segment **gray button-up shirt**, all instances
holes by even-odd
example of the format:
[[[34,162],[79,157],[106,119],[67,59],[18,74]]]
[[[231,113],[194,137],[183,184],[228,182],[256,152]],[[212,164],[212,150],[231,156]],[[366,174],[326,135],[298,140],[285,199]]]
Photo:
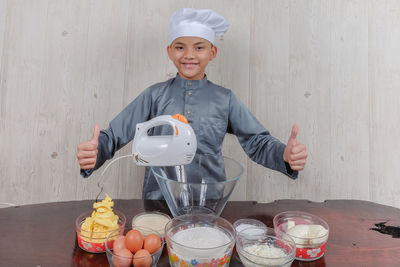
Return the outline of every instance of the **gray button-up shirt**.
[[[283,152],[286,146],[271,135],[268,130],[263,127],[242,102],[236,97],[232,91],[208,81],[206,77],[201,80],[187,80],[177,76],[165,82],[155,84],[144,91],[117,115],[110,123],[109,128],[100,132],[97,160],[95,168],[90,170],[81,170],[82,176],[87,177],[107,160],[113,157],[116,151],[131,141],[135,137],[135,125],[161,115],[172,115],[179,113],[184,114],[195,133],[198,141],[196,156],[204,155],[222,159],[221,149],[225,134],[230,133],[236,135],[243,149],[252,160],[268,168],[279,171],[294,179],[297,178],[298,172],[291,170],[288,164],[283,161]],[[146,168],[143,189],[143,199],[163,199],[158,185],[150,169]],[[153,128],[153,135],[171,134],[169,128],[161,126]]]

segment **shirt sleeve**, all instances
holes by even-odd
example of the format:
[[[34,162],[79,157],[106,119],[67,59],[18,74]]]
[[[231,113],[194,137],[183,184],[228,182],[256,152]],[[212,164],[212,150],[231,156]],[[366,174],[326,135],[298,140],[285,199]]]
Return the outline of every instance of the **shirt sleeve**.
[[[236,134],[238,140],[245,152],[253,161],[266,167],[280,172],[288,176],[293,179],[297,179],[298,172],[291,169],[288,163],[283,160],[283,153],[286,146],[277,139],[271,135],[269,131],[263,126],[261,124],[241,101],[236,96],[232,91],[230,97],[229,112],[228,133]]]
[[[100,132],[98,143],[98,151],[96,164],[93,169],[85,170],[80,170],[81,175],[86,178],[91,175],[94,170],[96,170],[102,166],[106,160],[111,159],[117,151],[128,143],[133,139],[135,134],[136,124],[142,122],[147,121],[150,117],[152,106],[152,97],[150,89],[149,87],[120,112],[109,124],[109,128]]]

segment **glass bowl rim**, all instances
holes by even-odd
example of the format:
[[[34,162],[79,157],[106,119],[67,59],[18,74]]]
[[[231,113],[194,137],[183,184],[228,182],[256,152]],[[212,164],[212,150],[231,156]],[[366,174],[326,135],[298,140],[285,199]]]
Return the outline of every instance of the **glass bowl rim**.
[[[205,182],[204,183],[200,182],[183,182],[165,178],[165,177],[159,175],[154,169],[155,168],[170,167],[174,167],[172,166],[152,166],[150,167],[151,171],[156,177],[165,181],[171,181],[178,184],[186,184],[201,185],[216,184],[220,184],[220,183],[224,184],[236,181],[243,175],[244,171],[244,167],[237,161],[229,157],[221,156],[225,159],[223,160],[227,159],[235,163],[239,168],[240,169],[239,174],[234,177],[227,179],[223,181]]]

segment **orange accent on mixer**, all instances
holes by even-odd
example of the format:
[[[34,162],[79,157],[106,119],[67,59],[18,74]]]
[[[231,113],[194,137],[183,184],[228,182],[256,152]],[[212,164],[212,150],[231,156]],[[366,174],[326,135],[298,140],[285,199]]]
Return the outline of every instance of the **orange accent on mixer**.
[[[184,123],[188,124],[188,121],[184,115],[180,114],[176,113],[178,114],[176,114],[172,116],[173,118],[178,120]]]

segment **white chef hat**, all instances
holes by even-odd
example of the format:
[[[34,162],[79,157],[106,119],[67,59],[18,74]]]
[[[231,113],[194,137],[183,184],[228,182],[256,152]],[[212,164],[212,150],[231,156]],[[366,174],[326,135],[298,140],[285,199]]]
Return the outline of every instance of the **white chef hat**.
[[[175,12],[171,17],[169,21],[168,27],[168,31],[169,43],[170,44],[176,39],[180,37],[188,36],[193,37],[200,37],[209,41],[213,44],[215,36],[220,36],[227,32],[229,26],[229,22],[222,16],[218,14],[211,10],[205,9],[183,8]]]

